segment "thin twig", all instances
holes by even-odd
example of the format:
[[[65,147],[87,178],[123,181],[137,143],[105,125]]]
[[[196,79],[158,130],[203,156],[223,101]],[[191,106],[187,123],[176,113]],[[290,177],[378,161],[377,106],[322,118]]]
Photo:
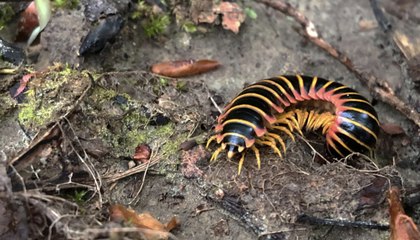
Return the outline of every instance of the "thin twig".
[[[147,172],[149,168],[152,156],[155,157],[157,154],[159,148],[156,149],[154,146],[152,149],[152,152],[148,162],[145,170],[143,174],[142,182],[140,187],[133,198],[132,201],[129,202],[130,206],[134,201],[136,205],[137,204],[139,200],[138,196],[139,196],[143,188],[145,181],[145,177],[146,179]]]
[[[315,157],[315,156],[319,156],[323,160],[326,162],[330,162],[312,146],[309,141],[308,141],[302,136],[298,134],[296,134],[296,136],[306,143],[312,151],[314,154],[314,159]]]
[[[93,168],[93,173],[95,173],[95,176],[98,182],[97,187],[99,191],[102,186],[102,180],[101,176],[98,171],[97,171],[85,149],[80,141],[79,137],[77,136],[75,131],[67,117],[64,117],[64,118],[67,122],[69,127],[73,133],[73,135],[76,141],[79,145],[83,152],[84,156],[84,157],[89,164],[91,168],[92,170]],[[95,180],[95,184],[96,186],[96,182]],[[101,203],[102,205],[102,202]]]
[[[218,111],[221,115],[222,114],[222,110],[220,109],[218,105],[210,94],[209,93],[209,97],[212,103]]]
[[[103,178],[109,183],[113,183],[119,180],[138,173],[142,172],[146,170],[148,163],[150,167],[156,164],[160,161],[160,158],[158,157],[155,158],[150,158],[149,162],[147,163],[141,164],[137,166],[127,170],[121,173],[112,174],[104,176]]]
[[[146,234],[150,236],[150,235],[155,236],[162,236],[163,234],[167,235],[167,239],[171,239],[178,240],[176,236],[169,232],[158,230],[144,228],[130,227],[114,227],[112,228],[89,228],[85,230],[82,232],[75,232],[79,235],[83,235],[85,237],[89,237],[89,239],[93,236],[95,237],[100,236],[104,236],[102,235],[106,234],[127,233],[138,233],[140,238],[143,239],[142,236]]]
[[[61,215],[56,218],[50,225],[48,229],[48,235],[47,239],[50,240],[52,235],[52,230],[55,225],[60,221],[61,221],[61,219],[69,217],[77,217],[77,215],[71,215],[67,214],[65,215]]]
[[[394,92],[387,81],[383,79],[379,79],[371,74],[363,72],[355,67],[353,63],[348,57],[347,55],[339,51],[329,43],[322,38],[316,29],[314,23],[312,22],[305,16],[295,8],[288,3],[278,0],[257,0],[257,1],[265,4],[291,17],[301,25],[304,30],[304,36],[313,43],[325,51],[340,62],[359,79],[361,83],[367,86],[374,97],[390,105],[402,113],[420,127],[420,114],[413,107],[406,103],[394,94]]]
[[[99,179],[97,177],[101,178],[99,174],[99,173],[96,172],[96,170],[91,163],[87,157],[86,161],[78,152],[72,142],[71,139],[68,139],[69,143],[71,147],[74,151],[79,160],[84,164],[87,169],[89,173],[92,177],[95,184],[96,191],[93,193],[98,194],[99,202],[99,206],[102,207],[103,202],[102,198],[101,189],[101,180],[97,180]],[[57,124],[59,127],[65,139],[66,135],[62,126],[58,121]]]

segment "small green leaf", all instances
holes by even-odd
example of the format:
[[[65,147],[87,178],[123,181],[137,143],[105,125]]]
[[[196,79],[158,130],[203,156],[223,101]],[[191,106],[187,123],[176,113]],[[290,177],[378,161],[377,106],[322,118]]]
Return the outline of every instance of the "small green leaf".
[[[256,12],[252,9],[248,7],[247,6],[244,10],[247,16],[252,19],[256,19],[258,16]]]
[[[191,22],[187,21],[189,22],[185,22],[182,26],[182,27],[184,31],[189,33],[193,33],[197,31],[197,28],[195,24]]]
[[[165,86],[169,85],[168,84],[168,80],[165,78],[159,78],[160,85]]]

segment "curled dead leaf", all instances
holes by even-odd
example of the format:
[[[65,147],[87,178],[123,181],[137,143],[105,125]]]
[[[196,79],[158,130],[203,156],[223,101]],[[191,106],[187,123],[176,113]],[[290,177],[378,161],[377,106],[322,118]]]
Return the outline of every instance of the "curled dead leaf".
[[[22,93],[23,93],[29,81],[34,75],[34,74],[30,73],[32,74],[28,74],[24,75],[20,81],[19,86],[13,96],[13,98],[19,97],[18,96]]]
[[[110,207],[110,217],[112,221],[119,222],[124,222],[129,223],[138,228],[146,230],[142,231],[143,235],[146,240],[157,239],[168,239],[170,235],[170,231],[180,225],[179,221],[176,217],[172,217],[170,221],[166,224],[162,223],[155,218],[149,213],[145,213],[137,214],[134,210],[125,208],[125,207],[119,204],[115,204]],[[152,229],[154,231],[148,231]]]
[[[150,158],[151,152],[151,148],[146,144],[141,144],[137,146],[135,150],[135,155],[134,153],[133,159],[139,161],[143,163],[146,163]]]
[[[420,233],[415,223],[410,217],[406,215],[400,201],[399,194],[399,189],[393,186],[389,191],[388,201],[390,206],[389,205],[390,216],[391,240],[420,240]]]
[[[235,33],[239,32],[240,25],[245,21],[246,15],[241,7],[237,3],[231,2],[223,1],[213,6],[212,12],[206,12],[204,11],[199,14],[197,23],[213,23],[217,20],[219,15],[223,16],[222,17],[222,24],[223,28],[231,31]]]
[[[213,11],[218,12],[223,15],[222,20],[222,25],[224,29],[230,30],[235,33],[239,33],[239,28],[242,22],[244,22],[246,16],[244,12],[240,6],[236,3],[230,2],[221,2],[219,6]]]
[[[201,60],[186,60],[170,61],[158,63],[153,65],[151,69],[152,72],[161,75],[169,77],[184,77],[191,76],[207,72],[215,69],[219,67],[220,63],[216,61],[212,60],[203,59]]]

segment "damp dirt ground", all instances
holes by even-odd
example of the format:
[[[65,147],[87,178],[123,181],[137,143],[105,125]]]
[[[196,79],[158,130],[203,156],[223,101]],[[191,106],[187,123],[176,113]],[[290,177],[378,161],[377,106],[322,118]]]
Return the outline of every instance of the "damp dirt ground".
[[[382,102],[374,101],[381,123],[391,123],[401,127],[405,132],[393,137],[381,131],[375,161],[359,155],[338,162],[324,163],[315,150],[324,155],[322,134],[310,133],[293,141],[286,137],[287,150],[282,159],[269,149],[261,148],[261,169],[257,168],[255,157],[248,153],[241,175],[237,174],[238,163],[236,159],[228,161],[223,153],[216,162],[208,162],[215,145],[206,150],[203,145],[211,134],[217,112],[210,96],[222,107],[245,86],[260,79],[281,74],[300,74],[320,76],[349,85],[371,100],[369,92],[352,73],[299,34],[300,26],[288,17],[258,2],[246,1],[239,4],[256,12],[257,19],[246,18],[238,34],[222,29],[220,25],[206,26],[206,32],[187,33],[173,24],[166,34],[158,39],[147,38],[139,24],[132,20],[127,21],[119,35],[100,52],[84,57],[77,56],[77,51],[90,26],[83,13],[83,6],[73,10],[55,10],[48,26],[41,35],[40,44],[29,49],[31,63],[39,73],[29,84],[24,103],[18,104],[8,98],[9,90],[24,74],[3,76],[0,90],[4,107],[1,112],[0,147],[2,159],[13,166],[5,169],[11,178],[9,198],[16,200],[11,210],[6,208],[6,216],[16,210],[19,229],[25,229],[21,235],[9,232],[6,236],[23,238],[33,230],[35,238],[43,239],[50,235],[53,239],[68,238],[82,239],[108,237],[107,230],[117,227],[109,219],[109,206],[121,204],[140,213],[148,212],[164,223],[176,215],[181,225],[171,232],[180,239],[389,239],[389,231],[357,226],[339,226],[343,222],[387,225],[389,216],[386,195],[389,183],[407,189],[417,189],[419,184],[420,138],[418,128],[396,110]],[[324,38],[349,56],[358,68],[389,81],[398,96],[418,108],[420,98],[412,83],[403,83],[404,74],[396,61],[388,37],[378,27],[368,1],[290,1],[312,21]],[[188,78],[173,79],[157,76],[149,72],[151,64],[176,59],[213,59],[221,62],[221,67],[215,71]],[[135,163],[132,159],[136,146],[143,143],[151,147],[151,162]],[[407,23],[406,28],[396,16],[395,25],[420,34],[420,29]],[[408,212],[417,223],[420,218],[418,204]],[[352,159],[360,163],[357,167],[346,165]],[[332,225],[324,225],[321,219],[337,221]],[[420,8],[415,4],[407,14]],[[57,220],[50,229],[51,219]],[[394,1],[385,1],[389,6]]]

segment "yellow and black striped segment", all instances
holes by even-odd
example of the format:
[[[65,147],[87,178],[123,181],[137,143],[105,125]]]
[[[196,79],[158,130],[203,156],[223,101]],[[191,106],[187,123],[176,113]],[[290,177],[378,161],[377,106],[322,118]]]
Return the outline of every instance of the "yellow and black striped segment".
[[[293,76],[280,76],[262,80],[247,87],[234,98],[224,109],[224,113],[219,116],[218,123],[215,128],[216,134],[208,140],[207,146],[214,140],[221,145],[213,154],[211,160],[215,160],[221,151],[226,150],[229,159],[238,153],[242,154],[238,171],[240,172],[247,148],[253,150],[257,158],[260,167],[260,159],[259,152],[255,145],[268,145],[280,155],[279,146],[285,151],[285,145],[280,135],[284,133],[294,139],[292,132],[296,131],[301,134],[304,129],[313,131],[321,128],[326,136],[326,149],[333,157],[344,157],[353,152],[370,153],[374,150],[379,129],[379,123],[376,112],[368,100],[352,89],[342,84],[321,78],[297,75]],[[306,108],[304,103],[309,103],[314,101],[333,106],[334,110],[330,113],[327,108],[313,109]]]

